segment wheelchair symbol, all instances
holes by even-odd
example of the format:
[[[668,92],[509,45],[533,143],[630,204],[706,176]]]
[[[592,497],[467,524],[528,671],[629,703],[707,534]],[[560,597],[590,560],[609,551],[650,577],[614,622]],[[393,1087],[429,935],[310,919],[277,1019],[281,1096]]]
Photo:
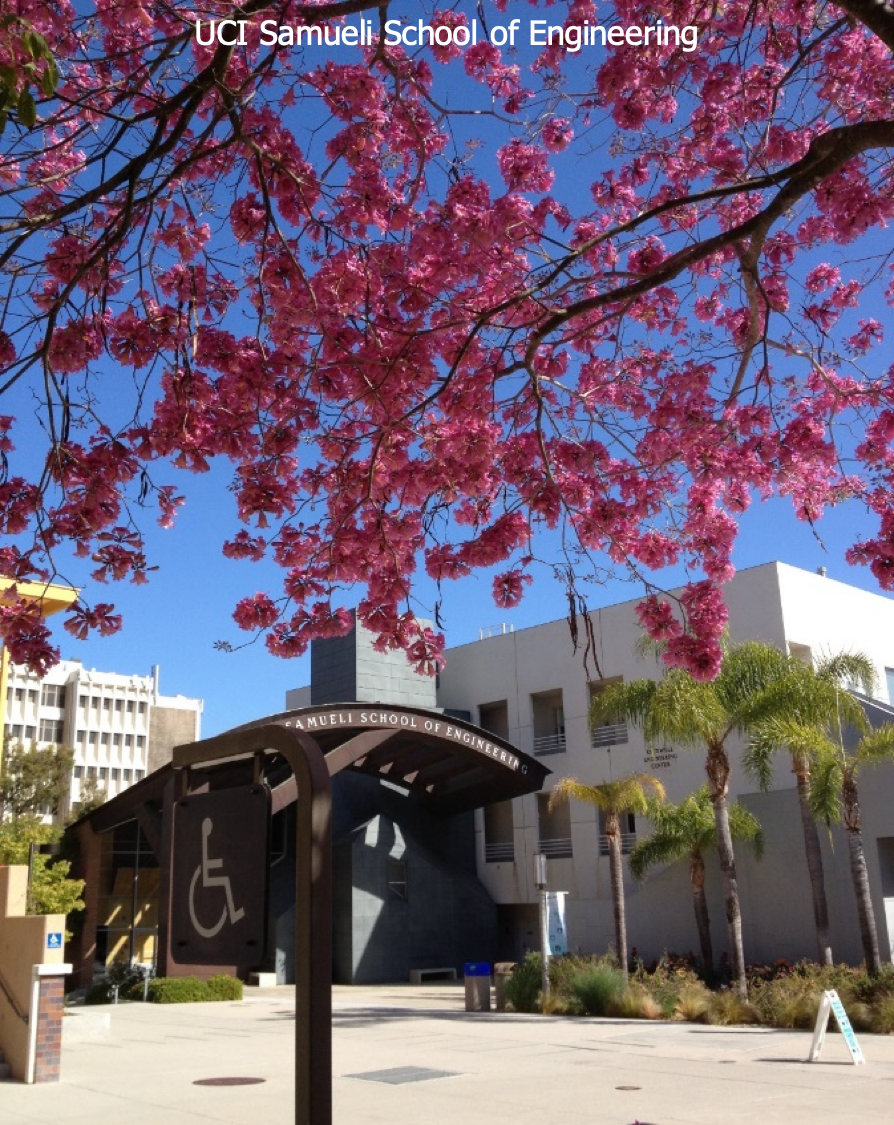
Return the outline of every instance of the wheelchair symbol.
[[[202,861],[197,867],[191,880],[189,894],[189,906],[191,921],[196,931],[204,938],[209,939],[215,937],[221,930],[229,918],[230,924],[234,924],[244,917],[245,913],[243,908],[236,909],[232,892],[230,878],[225,875],[210,874],[223,866],[223,859],[209,859],[208,850],[208,841],[214,826],[210,817],[206,817],[202,823]],[[195,896],[197,883],[201,875],[201,888],[224,888],[226,903],[216,924],[210,927],[203,926],[198,919],[195,906]]]

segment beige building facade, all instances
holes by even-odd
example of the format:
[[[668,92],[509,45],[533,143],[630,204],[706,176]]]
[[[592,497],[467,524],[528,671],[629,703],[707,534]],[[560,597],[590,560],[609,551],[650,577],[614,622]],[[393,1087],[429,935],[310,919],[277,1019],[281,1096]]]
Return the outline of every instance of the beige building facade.
[[[63,816],[77,807],[87,783],[92,780],[111,799],[169,760],[174,745],[199,739],[203,701],[182,696],[163,696],[159,690],[159,672],[156,665],[150,675],[131,675],[87,669],[78,661],[63,660],[41,678],[23,666],[10,665],[8,675],[5,730],[12,742],[26,745],[60,745],[72,748],[75,755],[68,798],[59,815]]]
[[[639,731],[624,724],[607,725],[591,734],[588,723],[589,701],[605,682],[661,676],[656,659],[636,655],[641,632],[632,600],[591,613],[596,648],[585,667],[582,644],[575,653],[566,620],[499,634],[448,650],[438,692],[438,706],[460,713],[540,759],[553,771],[542,791],[476,812],[476,851],[479,877],[499,907],[503,956],[514,958],[539,945],[533,855],[540,850],[549,857],[550,890],[566,891],[569,948],[584,953],[604,951],[614,938],[607,846],[597,811],[577,801],[550,812],[549,789],[560,777],[573,776],[591,785],[642,770],[661,778],[670,801],[681,801],[704,782],[703,754],[669,745],[646,745]],[[808,660],[843,650],[860,651],[872,658],[877,676],[874,721],[894,721],[894,600],[783,564],[771,563],[740,571],[725,589],[732,640],[761,639]],[[741,848],[738,859],[746,957],[751,963],[815,956],[816,944],[800,820],[790,763],[780,754],[771,788],[763,793],[735,762],[731,794],[755,813],[763,827],[767,848],[761,862]],[[698,947],[685,862],[656,869],[639,885],[625,871],[629,942],[647,962],[666,950],[685,953]],[[894,942],[894,767],[886,765],[864,774],[861,789],[866,853],[882,956],[890,956]],[[858,963],[861,951],[844,833],[821,830],[835,958]],[[726,935],[718,868],[709,858],[708,890],[715,947],[720,953]],[[650,828],[646,820],[630,817],[625,825],[625,849]]]

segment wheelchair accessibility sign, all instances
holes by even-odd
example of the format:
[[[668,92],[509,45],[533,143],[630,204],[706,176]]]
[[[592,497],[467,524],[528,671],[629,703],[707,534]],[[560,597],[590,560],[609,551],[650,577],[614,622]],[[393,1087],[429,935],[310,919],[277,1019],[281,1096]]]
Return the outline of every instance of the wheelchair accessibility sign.
[[[265,948],[267,877],[269,859],[270,790],[259,784],[185,797],[175,803],[171,946],[173,959],[178,963],[231,965],[249,968],[263,959]]]

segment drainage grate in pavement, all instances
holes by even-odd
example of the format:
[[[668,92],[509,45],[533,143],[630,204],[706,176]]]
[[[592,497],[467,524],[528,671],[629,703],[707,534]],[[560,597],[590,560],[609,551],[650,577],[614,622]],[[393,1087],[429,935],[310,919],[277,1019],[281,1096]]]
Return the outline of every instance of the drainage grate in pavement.
[[[257,1077],[237,1077],[219,1077],[194,1080],[193,1085],[218,1087],[229,1086],[237,1086],[259,1084],[266,1082],[265,1079]]]
[[[451,1072],[421,1067],[407,1066],[382,1070],[351,1074],[344,1076],[361,1080],[391,1084],[402,1084],[458,1076],[457,1072]]]

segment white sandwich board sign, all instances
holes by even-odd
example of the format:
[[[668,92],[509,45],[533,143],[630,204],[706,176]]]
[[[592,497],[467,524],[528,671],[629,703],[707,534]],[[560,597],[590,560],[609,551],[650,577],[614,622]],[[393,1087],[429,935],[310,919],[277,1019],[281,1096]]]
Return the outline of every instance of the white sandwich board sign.
[[[823,994],[817,1017],[808,1062],[818,1061],[823,1046],[830,1015],[833,1015],[847,1045],[855,1065],[865,1064],[866,1061],[858,1042],[852,1026],[836,990],[827,990]]]

